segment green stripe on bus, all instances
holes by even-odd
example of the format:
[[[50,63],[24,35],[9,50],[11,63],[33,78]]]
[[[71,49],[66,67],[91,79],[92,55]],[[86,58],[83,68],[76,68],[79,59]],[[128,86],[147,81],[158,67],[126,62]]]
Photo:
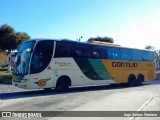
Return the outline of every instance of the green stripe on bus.
[[[98,75],[93,66],[92,66],[90,61],[86,58],[74,58],[75,61],[85,76],[89,78],[89,79],[96,80],[103,80],[103,78]]]
[[[96,73],[97,74],[103,79],[105,80],[113,78],[111,76],[105,67],[101,60],[102,59],[89,59],[90,64],[91,64],[94,69]]]

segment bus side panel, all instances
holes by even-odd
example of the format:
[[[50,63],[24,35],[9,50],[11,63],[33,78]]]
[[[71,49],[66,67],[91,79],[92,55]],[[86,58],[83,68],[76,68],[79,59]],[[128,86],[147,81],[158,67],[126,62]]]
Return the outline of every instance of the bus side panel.
[[[54,70],[50,69],[47,69],[39,73],[33,74],[30,75],[30,82],[29,80],[30,84],[28,87],[28,88],[33,89],[35,88],[36,89],[51,88],[53,87],[54,77]]]
[[[138,78],[138,74],[143,74],[144,76],[144,81],[154,80],[155,79],[155,75],[156,71],[155,62],[143,61],[139,62],[138,63],[138,67],[137,70],[138,70],[137,74],[138,72],[137,76]]]
[[[86,85],[98,85],[105,84],[116,83],[112,80],[112,76],[110,76],[109,72],[108,72],[103,63],[101,59],[93,59],[89,58],[91,59],[85,58],[74,58],[75,61],[77,65],[76,76],[75,74],[76,78],[75,85],[77,86],[81,85],[85,86]]]
[[[91,85],[91,80],[84,75],[81,70],[77,69],[76,71],[75,69],[75,79],[73,80],[74,84],[74,86],[84,86]]]
[[[71,80],[71,86],[84,86],[91,85],[91,79],[90,79],[85,75],[87,74],[88,76],[92,76],[92,72],[94,71],[90,68],[90,66],[89,62],[87,58],[83,59],[79,58],[54,58],[54,62],[53,60],[51,67],[52,65],[55,70],[55,77],[54,81],[55,79],[54,88],[56,85],[56,83],[59,77],[64,76],[68,76]]]
[[[112,77],[113,80],[118,83],[123,83],[127,82],[125,78],[124,79],[125,74],[124,76],[125,72],[124,74],[124,68],[120,67],[114,66],[113,65],[114,62],[118,62],[116,60],[112,60],[102,59],[102,61],[105,67],[108,71]]]
[[[155,64],[154,62],[142,61],[132,61],[116,60],[110,60],[102,59],[102,61],[108,71],[117,83],[126,83],[128,82],[128,78],[130,74],[134,74],[136,78],[137,78],[139,74],[142,74],[144,76],[144,80],[146,81],[155,79]]]
[[[111,73],[112,77],[113,80],[117,83],[123,83],[127,81],[124,79],[124,70],[120,70],[110,69],[109,72]]]

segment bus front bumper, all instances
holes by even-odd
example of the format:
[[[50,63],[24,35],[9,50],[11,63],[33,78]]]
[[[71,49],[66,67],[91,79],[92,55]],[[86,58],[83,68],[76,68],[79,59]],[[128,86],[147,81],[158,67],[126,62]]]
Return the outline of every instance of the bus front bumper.
[[[27,82],[23,82],[19,81],[21,82],[16,82],[12,80],[12,85],[14,85],[14,86],[22,88],[27,89]]]

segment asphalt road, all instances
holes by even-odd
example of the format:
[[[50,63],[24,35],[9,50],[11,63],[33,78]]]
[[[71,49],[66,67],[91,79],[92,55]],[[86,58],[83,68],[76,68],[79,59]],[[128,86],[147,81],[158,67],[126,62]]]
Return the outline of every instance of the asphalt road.
[[[65,92],[55,92],[54,90],[50,92],[46,92],[42,90],[26,90],[14,87],[15,86],[9,85],[4,85],[0,84],[0,111],[56,111],[160,111],[160,80],[156,80],[154,81],[148,82],[141,86],[135,87],[128,87],[124,85],[116,86],[108,86],[94,87],[76,88],[72,88],[69,90]],[[152,118],[148,117],[106,117],[75,117],[51,117],[49,118],[43,118],[41,119],[48,120],[46,119],[55,120],[63,120],[70,119],[68,120],[77,119],[75,120],[80,119],[85,120],[83,119],[106,120],[134,120],[132,119],[139,120],[146,120],[144,119],[153,120],[158,120],[157,116]],[[17,118],[13,119],[17,120]]]

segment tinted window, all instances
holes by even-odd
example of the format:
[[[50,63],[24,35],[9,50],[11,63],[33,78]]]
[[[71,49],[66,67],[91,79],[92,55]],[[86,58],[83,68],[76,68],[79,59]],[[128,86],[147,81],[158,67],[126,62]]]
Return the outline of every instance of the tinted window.
[[[21,45],[18,51],[19,52],[21,52],[25,50],[26,49],[31,48],[32,49],[35,43],[35,41],[28,41],[30,42],[25,42],[22,44]]]
[[[105,47],[99,46],[94,46],[93,44],[92,48],[92,52],[93,58],[107,58],[107,49]]]
[[[49,40],[46,40],[38,42],[33,53],[31,64],[31,73],[38,73],[44,70],[49,64],[51,60],[53,52],[53,47],[54,41]]]
[[[91,48],[91,46],[87,44],[76,44],[75,47],[75,53],[76,57],[86,58],[87,56],[87,58],[90,57],[91,57],[91,51],[92,53]]]
[[[67,42],[57,41],[56,44],[55,56],[53,57],[73,57],[74,55],[74,50],[75,52],[74,47],[74,43],[70,42]]]
[[[135,60],[140,61],[142,60],[142,51],[138,50],[132,50],[132,60],[133,60],[137,61]]]
[[[115,59],[119,60],[120,58],[120,52],[119,48],[115,48],[109,47],[107,49],[107,55],[108,59]]]
[[[142,59],[143,61],[147,61],[148,59],[148,53],[147,55],[148,52],[147,51],[143,51],[142,54]]]
[[[121,60],[132,60],[132,51],[129,49],[123,49],[119,50],[121,51]]]
[[[151,61],[155,60],[154,59],[154,52],[149,52],[148,54],[150,62]]]
[[[148,51],[143,51],[142,58],[143,61],[150,61],[154,60],[154,52]]]

